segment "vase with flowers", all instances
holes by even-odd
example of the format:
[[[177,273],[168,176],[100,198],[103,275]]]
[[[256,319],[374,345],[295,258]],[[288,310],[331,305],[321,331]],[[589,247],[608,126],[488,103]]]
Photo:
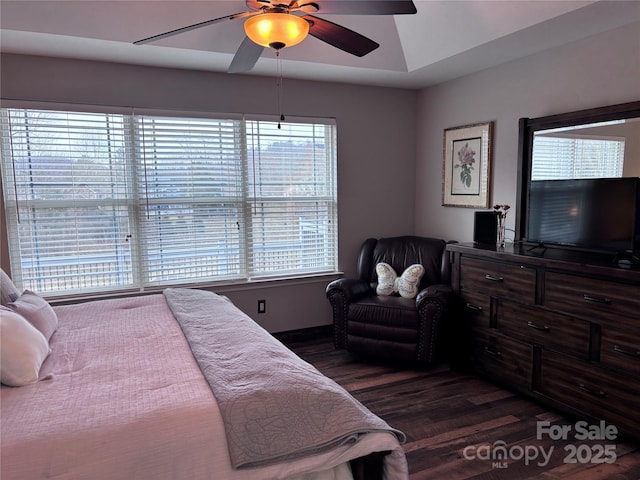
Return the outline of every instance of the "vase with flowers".
[[[497,218],[497,246],[504,247],[505,243],[505,239],[506,219],[507,213],[511,206],[504,204],[506,205],[494,205],[493,209],[495,214]]]

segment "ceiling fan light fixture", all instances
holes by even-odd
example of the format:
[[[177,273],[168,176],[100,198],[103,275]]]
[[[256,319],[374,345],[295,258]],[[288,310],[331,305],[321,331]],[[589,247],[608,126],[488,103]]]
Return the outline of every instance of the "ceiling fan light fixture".
[[[265,13],[251,17],[245,21],[244,26],[246,35],[256,44],[277,49],[293,46],[303,41],[309,33],[309,25],[307,21],[300,17],[286,13]]]

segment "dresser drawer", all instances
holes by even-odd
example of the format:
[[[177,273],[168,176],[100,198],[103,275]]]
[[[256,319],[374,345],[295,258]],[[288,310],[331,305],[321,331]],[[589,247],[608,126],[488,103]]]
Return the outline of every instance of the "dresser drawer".
[[[497,327],[500,332],[510,336],[548,348],[562,351],[589,360],[590,346],[590,323],[579,319],[536,308],[527,307],[500,300],[496,305],[497,315]]]
[[[485,294],[469,291],[462,291],[461,294],[462,305],[466,315],[466,318],[470,321],[470,325],[490,329],[491,301],[489,296]]]
[[[610,372],[588,363],[573,359],[548,351],[543,351],[541,366],[541,393],[551,398],[613,424],[619,428],[624,425],[626,429],[636,435],[640,434],[640,382]]]
[[[472,351],[472,365],[475,371],[490,377],[503,384],[522,388],[530,390],[532,383],[532,346],[497,334],[493,335],[485,330],[474,329],[474,341]]]
[[[460,277],[461,288],[467,290],[474,290],[497,296],[504,296],[523,303],[535,303],[536,270],[523,265],[487,261],[462,256],[461,261],[461,270]]]
[[[595,318],[623,322],[633,327],[640,324],[640,286],[604,280],[586,278],[573,275],[551,272],[545,274],[544,298],[543,303],[548,308],[579,315],[590,319]]]
[[[616,326],[607,324],[602,327],[600,362],[603,366],[611,367],[622,372],[631,374],[640,377],[640,330],[618,329]]]

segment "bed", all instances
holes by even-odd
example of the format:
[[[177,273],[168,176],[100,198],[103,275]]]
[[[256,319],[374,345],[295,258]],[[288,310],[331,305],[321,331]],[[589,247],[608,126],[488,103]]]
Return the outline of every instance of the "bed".
[[[59,479],[227,479],[231,480],[381,478],[392,480],[408,478],[406,459],[401,445],[405,436],[365,408],[338,385],[291,352],[224,297],[204,290],[173,288],[157,294],[50,307],[57,320],[54,332],[44,332],[50,351],[39,369],[37,381],[18,387],[2,386],[0,404],[1,438],[1,476],[3,480],[48,478]],[[4,309],[2,322],[10,314]]]

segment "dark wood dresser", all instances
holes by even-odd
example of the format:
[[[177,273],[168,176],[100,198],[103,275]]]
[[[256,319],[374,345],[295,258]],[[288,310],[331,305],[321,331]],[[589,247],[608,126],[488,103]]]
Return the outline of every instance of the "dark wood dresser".
[[[475,372],[572,415],[591,421],[605,420],[623,432],[640,439],[640,269],[619,267],[608,257],[558,249],[532,249],[518,245],[502,247],[481,247],[470,244],[449,244],[448,248],[452,261],[452,284],[459,300],[459,313],[454,320],[460,322],[466,335],[465,356],[469,365]]]

